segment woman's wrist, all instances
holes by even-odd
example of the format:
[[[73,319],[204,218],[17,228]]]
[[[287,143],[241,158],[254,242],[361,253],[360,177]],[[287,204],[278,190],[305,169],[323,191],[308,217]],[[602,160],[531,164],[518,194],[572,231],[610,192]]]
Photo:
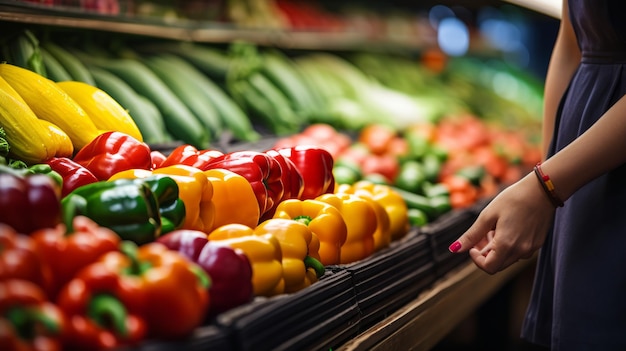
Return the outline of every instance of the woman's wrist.
[[[563,207],[564,204],[557,192],[554,184],[552,180],[548,174],[544,172],[541,166],[541,162],[538,162],[533,169],[533,173],[534,173],[544,193],[550,201],[554,207]]]

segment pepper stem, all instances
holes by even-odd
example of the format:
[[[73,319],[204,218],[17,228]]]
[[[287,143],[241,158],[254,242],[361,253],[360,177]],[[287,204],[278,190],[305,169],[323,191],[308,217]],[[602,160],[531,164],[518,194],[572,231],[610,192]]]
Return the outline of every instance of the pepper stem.
[[[315,271],[318,278],[322,277],[325,273],[325,268],[323,264],[318,260],[308,255],[303,259],[306,268],[313,268]]]
[[[138,246],[135,242],[128,240],[124,240],[120,242],[120,250],[123,254],[129,258],[130,262],[130,266],[125,268],[123,272],[124,274],[133,275],[140,275],[147,271],[151,266],[150,262],[144,261],[140,261],[138,257]]]
[[[299,216],[297,216],[293,218],[294,221],[302,223],[308,226],[312,220],[312,217],[303,215]]]
[[[46,331],[52,334],[58,334],[60,331],[60,325],[52,318],[37,308],[31,307],[13,307],[4,315],[14,327],[20,337],[25,340],[31,340],[35,338],[37,331],[42,327]]]
[[[129,332],[126,323],[128,315],[127,310],[123,303],[115,296],[108,294],[99,294],[92,297],[87,308],[87,315],[100,326],[106,328],[111,328],[115,333],[115,334],[123,337],[127,337]]]
[[[208,289],[211,287],[212,282],[210,277],[202,267],[198,266],[199,265],[192,264],[191,267],[192,272],[195,274],[198,279],[199,283],[203,288]]]
[[[66,229],[65,235],[68,235],[74,232],[74,218],[81,213],[81,209],[84,209],[87,205],[87,201],[84,197],[77,195],[68,195],[63,201],[62,219]]]

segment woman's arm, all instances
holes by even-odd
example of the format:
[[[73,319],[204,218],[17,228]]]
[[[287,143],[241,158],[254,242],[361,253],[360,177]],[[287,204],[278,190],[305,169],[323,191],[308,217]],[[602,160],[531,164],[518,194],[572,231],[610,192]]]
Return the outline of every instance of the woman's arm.
[[[542,130],[543,154],[545,156],[553,134],[556,114],[561,99],[580,61],[581,54],[577,42],[575,34],[570,21],[567,0],[563,0],[561,20],[559,30],[549,63],[544,89],[543,132]]]
[[[489,273],[495,273],[509,266],[521,258],[528,258],[542,246],[553,220],[555,210],[553,205],[545,194],[536,176],[532,172],[503,191],[490,202],[480,214],[475,222],[449,249],[454,252],[468,251],[471,257],[478,267]],[[561,199],[565,200],[586,183],[626,162],[626,97],[623,97],[613,106],[590,128],[567,146],[543,162],[543,171],[550,176]],[[546,83],[546,120],[548,124],[544,132],[551,138],[556,111],[559,102],[577,65],[570,61],[575,40],[567,14],[567,3],[564,1],[564,16],[550,67],[549,79]],[[578,49],[576,57],[581,57]]]

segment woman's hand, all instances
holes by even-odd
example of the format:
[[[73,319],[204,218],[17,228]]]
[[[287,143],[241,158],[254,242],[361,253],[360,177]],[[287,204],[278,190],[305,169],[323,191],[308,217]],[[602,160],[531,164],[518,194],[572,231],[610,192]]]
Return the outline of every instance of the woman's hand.
[[[474,224],[455,242],[450,247],[451,252],[463,252],[468,251],[471,258],[479,268],[490,274],[495,274],[521,259],[530,258],[543,244],[554,217],[555,209],[543,190],[535,175],[531,173],[506,189],[493,199],[480,214]]]

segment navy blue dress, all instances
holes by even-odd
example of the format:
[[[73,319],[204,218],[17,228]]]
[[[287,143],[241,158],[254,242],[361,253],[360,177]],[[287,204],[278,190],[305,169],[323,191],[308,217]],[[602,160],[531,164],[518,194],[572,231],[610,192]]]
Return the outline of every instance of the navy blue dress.
[[[554,350],[626,350],[626,164],[586,185],[567,200],[564,207],[557,209],[553,230],[540,252],[532,295],[522,330],[522,337],[534,343],[550,347]],[[562,100],[550,149],[550,155],[563,148],[592,126],[609,108],[626,94],[626,0],[569,0],[570,17],[582,52],[581,63]]]

